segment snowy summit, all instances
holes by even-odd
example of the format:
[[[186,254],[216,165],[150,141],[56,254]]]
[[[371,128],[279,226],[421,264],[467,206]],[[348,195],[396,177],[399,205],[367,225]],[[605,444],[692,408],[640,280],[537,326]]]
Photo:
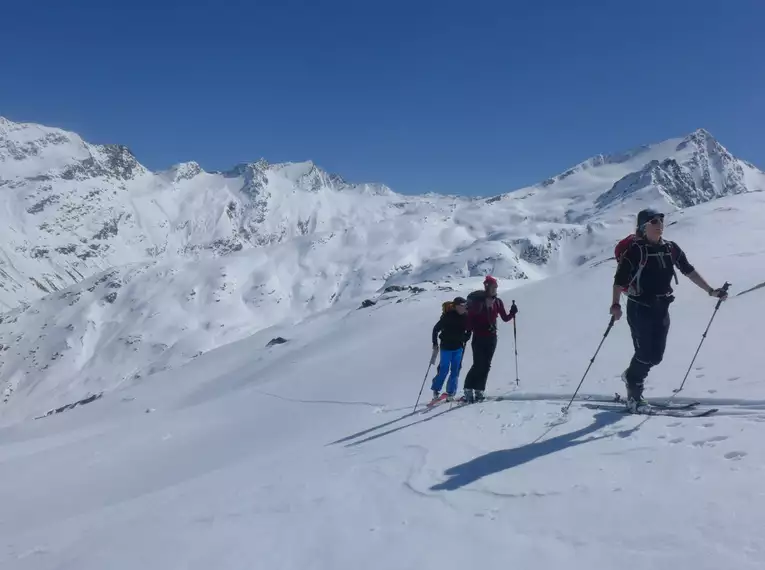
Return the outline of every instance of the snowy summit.
[[[765,560],[761,492],[765,396],[759,316],[765,313],[765,172],[733,156],[706,130],[616,154],[598,155],[538,184],[487,198],[401,195],[381,184],[352,183],[309,162],[269,164],[265,159],[210,173],[193,161],[152,173],[123,145],[93,145],[72,132],[0,118],[0,395],[0,479],[0,567],[9,569],[262,568],[266,569],[567,568],[761,569]],[[709,326],[716,302],[680,275],[665,358],[646,379],[645,397],[656,404],[668,400],[685,375],[706,327],[710,327],[682,391],[672,400],[718,411],[707,418],[630,416],[607,400],[625,389],[620,378],[634,350],[625,318],[605,336],[614,273],[614,244],[634,229],[636,212],[649,207],[666,214],[665,233],[711,283],[734,285]],[[516,300],[519,311],[514,323],[501,322],[484,403],[424,408],[436,366],[429,367],[432,331],[444,302],[478,289],[488,273],[496,277],[505,306]],[[589,363],[592,367],[565,418],[560,410],[572,397]],[[467,349],[459,378],[460,388],[474,356]]]

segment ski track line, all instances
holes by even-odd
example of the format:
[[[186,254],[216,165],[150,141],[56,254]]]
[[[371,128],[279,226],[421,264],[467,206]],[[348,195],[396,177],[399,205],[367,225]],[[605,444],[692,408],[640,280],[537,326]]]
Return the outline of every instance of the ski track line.
[[[295,403],[310,404],[338,405],[349,406],[363,406],[368,407],[381,408],[385,406],[385,404],[360,401],[319,400],[312,400],[293,398],[270,393],[260,390],[255,390],[257,393],[284,401]]]

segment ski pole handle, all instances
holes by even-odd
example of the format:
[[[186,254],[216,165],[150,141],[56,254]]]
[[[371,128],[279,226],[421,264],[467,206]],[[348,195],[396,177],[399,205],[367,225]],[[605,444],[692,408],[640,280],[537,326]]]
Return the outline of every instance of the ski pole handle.
[[[722,287],[721,286],[721,291],[727,295],[729,288],[732,284],[726,281]],[[719,297],[716,305],[716,309],[719,309],[723,301],[723,297]]]

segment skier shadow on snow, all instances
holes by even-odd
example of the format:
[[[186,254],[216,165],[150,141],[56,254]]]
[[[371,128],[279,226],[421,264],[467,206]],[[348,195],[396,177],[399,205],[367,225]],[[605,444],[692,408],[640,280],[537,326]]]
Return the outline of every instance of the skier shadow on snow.
[[[431,410],[419,410],[411,412],[397,418],[376,426],[369,428],[327,444],[328,445],[336,445],[340,443],[351,442],[346,444],[345,447],[354,447],[386,436],[402,430],[433,419],[449,412],[460,408],[462,406],[448,407],[442,411],[434,412]],[[425,415],[425,418],[390,429],[367,437],[356,441],[350,441],[358,438],[378,430],[392,425],[408,418],[413,418],[419,415]]]
[[[548,455],[573,447],[595,441],[612,437],[613,433],[590,437],[586,439],[578,439],[584,436],[616,423],[625,416],[621,413],[608,411],[597,413],[594,417],[594,422],[584,428],[541,441],[535,441],[517,448],[494,451],[446,470],[444,474],[450,478],[433,486],[429,490],[436,491],[453,491],[466,486],[484,477],[510,469]],[[620,438],[629,437],[638,427],[616,432]]]

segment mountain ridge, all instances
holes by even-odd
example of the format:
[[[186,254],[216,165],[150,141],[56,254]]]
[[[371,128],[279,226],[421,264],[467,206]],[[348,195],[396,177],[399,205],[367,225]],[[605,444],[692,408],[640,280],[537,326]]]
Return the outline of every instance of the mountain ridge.
[[[197,161],[182,162],[155,173],[144,167],[126,145],[88,143],[76,133],[33,123],[16,123],[5,118],[0,121],[0,185],[6,231],[0,251],[0,305],[10,309],[75,283],[83,278],[122,264],[172,257],[216,256],[277,243],[314,233],[342,232],[361,225],[372,231],[375,224],[405,215],[424,225],[437,218],[477,247],[488,233],[480,227],[493,217],[480,208],[499,206],[523,231],[506,242],[512,245],[542,240],[543,249],[551,229],[554,233],[570,225],[619,221],[640,203],[653,201],[671,210],[697,204],[722,196],[765,189],[765,174],[732,156],[706,129],[698,129],[689,135],[616,153],[595,155],[558,175],[532,186],[485,198],[433,194],[403,195],[380,183],[350,183],[337,174],[328,173],[312,161],[271,163],[264,159],[237,164],[225,172],[206,172]],[[508,267],[502,277],[530,274],[516,262],[529,247],[495,254],[509,258],[498,265]],[[537,236],[530,222],[551,225]],[[478,258],[468,265],[485,266]]]

